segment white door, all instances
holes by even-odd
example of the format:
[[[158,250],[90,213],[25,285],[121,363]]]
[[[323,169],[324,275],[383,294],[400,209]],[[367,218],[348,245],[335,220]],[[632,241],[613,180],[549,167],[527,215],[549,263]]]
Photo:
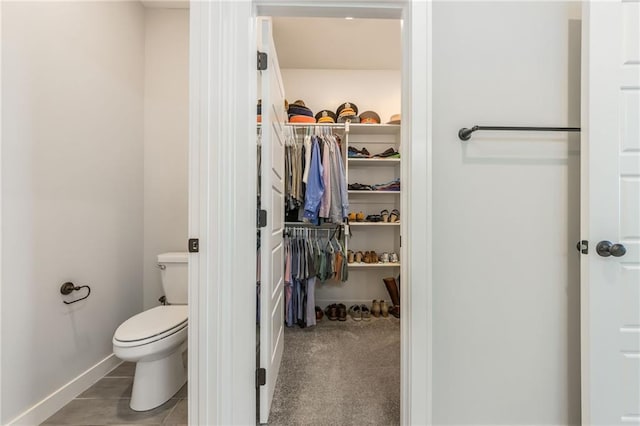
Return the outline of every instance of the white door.
[[[612,425],[619,424],[640,424],[640,1],[617,1],[611,2],[584,2],[583,98],[582,237],[589,240],[588,254],[582,256],[582,410],[584,424]]]
[[[260,388],[260,423],[267,423],[283,352],[284,338],[284,255],[283,242],[284,220],[284,142],[283,127],[287,117],[284,108],[284,90],[278,61],[271,33],[272,24],[270,19],[260,19],[258,27],[258,49],[268,57],[267,69],[261,72],[262,127],[261,196],[261,208],[267,211],[267,223],[261,234],[261,251],[262,255],[261,270],[260,327],[260,367],[266,369],[266,384]]]

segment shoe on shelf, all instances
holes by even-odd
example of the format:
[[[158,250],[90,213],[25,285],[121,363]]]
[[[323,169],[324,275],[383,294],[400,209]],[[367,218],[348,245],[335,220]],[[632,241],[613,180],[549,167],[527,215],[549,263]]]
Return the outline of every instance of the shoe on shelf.
[[[367,222],[381,222],[382,220],[380,215],[368,215],[365,220]]]
[[[379,300],[373,300],[371,309],[371,313],[374,317],[378,318],[379,317],[381,312]]]
[[[348,215],[348,220],[351,222],[355,222],[356,220],[356,213],[354,212],[350,212]]]
[[[373,157],[379,158],[377,157],[383,157],[381,158],[387,157],[396,153],[395,149],[391,148],[388,148],[388,149],[381,153],[375,154]]]
[[[356,221],[359,222],[363,222],[365,218],[365,217],[364,213],[361,211],[356,214]]]
[[[358,321],[362,320],[362,314],[361,307],[358,305],[352,305],[349,309],[349,313],[351,316],[353,320]]]
[[[347,261],[350,265],[350,263],[354,263],[355,257],[354,252],[352,250],[348,250],[347,253]]]
[[[366,251],[363,258],[363,262],[368,264],[371,263],[371,256],[369,251]]]
[[[399,261],[399,259],[397,253],[393,252],[389,254],[389,262],[394,263],[398,263]]]
[[[381,221],[387,223],[385,222],[389,222],[389,213],[387,209],[385,209],[380,212]]]
[[[355,262],[358,263],[362,263],[363,261],[364,256],[362,252],[360,251],[358,251],[355,255]]]
[[[360,307],[361,312],[362,320],[366,321],[370,321],[371,317],[371,313],[369,309],[366,305],[362,304]]]
[[[340,321],[346,321],[347,317],[347,309],[345,305],[341,303],[339,304],[337,304],[337,319]]]
[[[400,216],[399,212],[397,209],[393,209],[389,217],[389,222],[394,223],[398,221]]]
[[[390,257],[388,253],[387,252],[383,252],[379,257],[379,261],[383,263],[389,263],[390,259]]]
[[[382,317],[383,317],[387,318],[389,315],[389,307],[386,301],[382,300],[381,302],[380,300],[380,309]]]
[[[373,189],[371,185],[362,184],[355,182],[357,183],[349,184],[348,185],[348,190],[365,191],[370,191]]]
[[[379,261],[378,257],[375,251],[371,251],[370,254],[370,263],[378,263]]]

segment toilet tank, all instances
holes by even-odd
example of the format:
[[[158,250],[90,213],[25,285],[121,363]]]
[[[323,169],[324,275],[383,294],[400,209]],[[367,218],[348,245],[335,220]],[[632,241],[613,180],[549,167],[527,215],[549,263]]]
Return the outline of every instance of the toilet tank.
[[[161,279],[165,297],[168,304],[181,304],[186,305],[188,302],[188,252],[172,252],[160,254],[157,257],[158,264],[161,272]]]

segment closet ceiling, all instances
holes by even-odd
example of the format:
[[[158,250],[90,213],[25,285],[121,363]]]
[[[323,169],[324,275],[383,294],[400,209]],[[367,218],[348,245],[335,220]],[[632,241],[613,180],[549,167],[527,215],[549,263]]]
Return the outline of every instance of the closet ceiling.
[[[357,19],[349,20],[342,18],[286,18],[278,17],[273,19],[273,33],[281,68],[340,69],[384,70],[393,69],[401,69],[401,26],[399,20],[387,19]]]

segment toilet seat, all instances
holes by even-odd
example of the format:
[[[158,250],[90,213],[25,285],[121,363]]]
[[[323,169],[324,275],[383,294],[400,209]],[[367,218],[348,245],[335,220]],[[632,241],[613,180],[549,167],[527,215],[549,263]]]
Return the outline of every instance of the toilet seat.
[[[114,345],[121,347],[133,347],[146,345],[170,336],[187,327],[188,323],[188,305],[167,305],[165,306],[159,306],[140,313],[130,318],[118,327],[114,335],[113,340]]]

